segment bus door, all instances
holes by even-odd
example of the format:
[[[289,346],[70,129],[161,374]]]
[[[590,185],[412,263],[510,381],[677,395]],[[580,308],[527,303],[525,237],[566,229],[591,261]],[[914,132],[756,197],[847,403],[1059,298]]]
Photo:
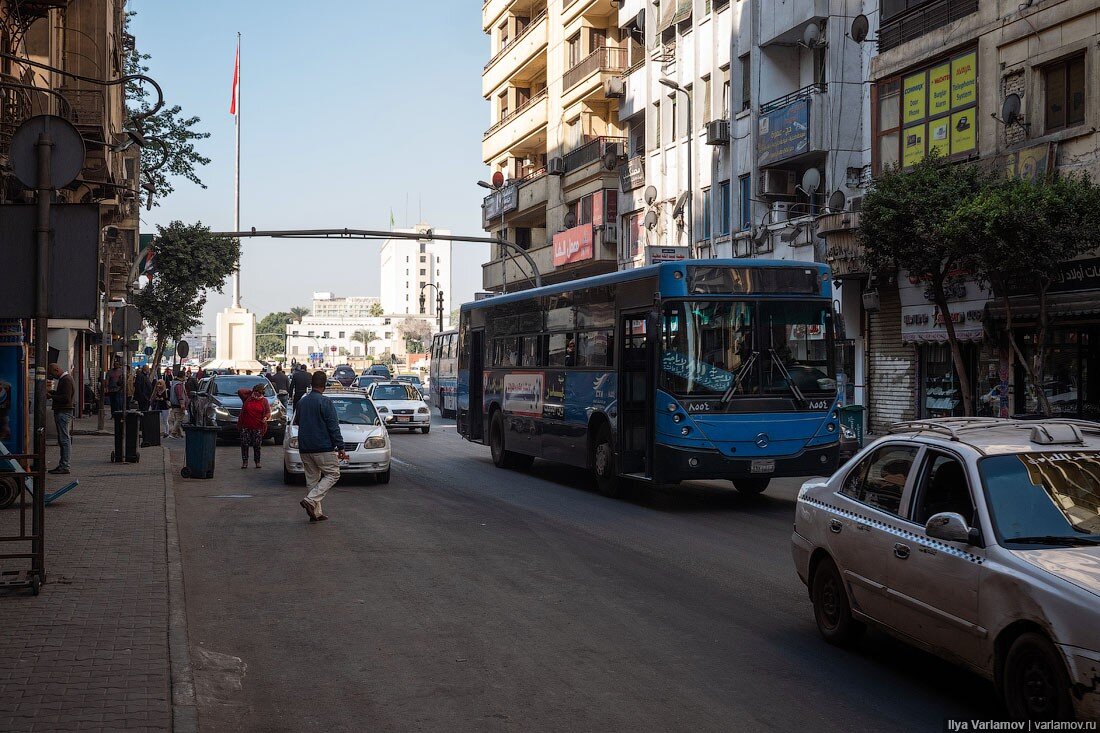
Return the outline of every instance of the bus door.
[[[483,439],[484,429],[484,420],[483,416],[484,400],[484,329],[471,329],[469,333],[470,337],[470,354],[468,378],[469,382],[469,390],[468,431],[469,439],[479,441]]]
[[[653,386],[655,382],[654,357],[657,335],[655,318],[649,311],[621,312],[619,322],[618,399],[619,403],[618,416],[619,473],[646,479],[652,475],[652,441],[654,430]]]

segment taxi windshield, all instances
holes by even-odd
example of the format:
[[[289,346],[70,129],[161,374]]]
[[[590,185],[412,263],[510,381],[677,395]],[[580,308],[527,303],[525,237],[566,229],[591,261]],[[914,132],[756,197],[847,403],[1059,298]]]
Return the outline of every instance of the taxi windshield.
[[[374,425],[377,419],[377,414],[373,406],[368,400],[360,398],[332,397],[331,400],[335,408],[339,422],[343,424],[366,425]]]
[[[390,385],[380,385],[376,386],[371,396],[375,400],[419,400],[421,395],[413,388],[403,384],[400,385],[392,384]]]

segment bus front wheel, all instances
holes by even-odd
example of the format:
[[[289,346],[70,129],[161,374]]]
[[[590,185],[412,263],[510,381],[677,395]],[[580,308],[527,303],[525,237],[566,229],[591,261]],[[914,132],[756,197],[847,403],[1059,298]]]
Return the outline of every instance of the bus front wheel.
[[[592,445],[591,467],[594,472],[599,493],[613,498],[619,494],[619,487],[615,464],[614,451],[610,430],[607,425],[602,425],[598,431]]]
[[[493,412],[490,427],[490,446],[493,463],[499,468],[520,469],[530,468],[534,457],[506,450],[505,445],[505,438],[504,421],[500,410]]]
[[[748,495],[758,495],[766,490],[770,482],[770,478],[739,478],[732,481],[736,490],[741,494]]]

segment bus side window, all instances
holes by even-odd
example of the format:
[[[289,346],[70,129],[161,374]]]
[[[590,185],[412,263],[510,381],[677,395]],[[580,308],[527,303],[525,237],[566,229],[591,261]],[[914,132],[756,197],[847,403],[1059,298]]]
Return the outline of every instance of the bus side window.
[[[576,366],[576,337],[574,333],[555,333],[548,336],[548,365],[552,367]]]
[[[540,338],[536,336],[527,336],[521,338],[521,344],[522,350],[518,365],[528,367],[539,366],[538,346]]]

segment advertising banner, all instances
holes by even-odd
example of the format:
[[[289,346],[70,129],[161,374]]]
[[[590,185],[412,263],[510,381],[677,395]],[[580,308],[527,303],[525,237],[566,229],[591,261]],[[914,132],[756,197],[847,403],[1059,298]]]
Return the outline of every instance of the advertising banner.
[[[933,117],[948,112],[951,106],[950,99],[951,75],[951,68],[949,62],[930,69],[929,76],[929,107],[928,114]]]
[[[628,159],[624,165],[620,166],[620,184],[622,192],[625,193],[640,187],[645,184],[645,174],[644,157],[640,155],[632,158]]]
[[[589,223],[571,228],[563,232],[558,233],[553,236],[553,263],[555,267],[571,263],[592,259],[594,255],[593,239],[594,235],[593,225]]]
[[[951,104],[952,108],[973,104],[976,100],[976,52],[972,51],[951,61]]]
[[[28,408],[26,385],[26,351],[23,341],[21,321],[16,320],[0,320],[0,441],[10,453],[25,453],[27,448],[26,433],[26,419]]]
[[[688,253],[688,246],[647,246],[647,258],[648,264],[653,264],[676,261],[687,259]]]
[[[921,161],[925,155],[925,124],[921,124],[906,128],[904,131],[903,148],[903,167],[909,167],[915,165]]]
[[[928,283],[903,271],[904,277],[899,277],[899,295],[902,308],[902,342],[947,342],[947,333],[944,320],[933,300],[931,289]],[[984,309],[991,296],[990,292],[963,273],[946,281],[945,287],[950,313],[958,339],[966,341],[980,341],[983,337],[983,323]]]
[[[950,153],[950,117],[944,117],[928,122],[928,138],[927,145],[929,154],[936,150],[941,157],[947,157]]]
[[[923,71],[905,77],[903,83],[904,88],[903,97],[903,122],[907,124],[923,119],[926,115],[927,72]]]
[[[952,130],[951,147],[952,154],[965,153],[976,149],[975,107],[964,111],[954,113],[951,117],[951,126]]]
[[[506,413],[536,417],[542,417],[544,393],[544,374],[540,373],[513,373],[505,374],[503,378],[503,408]]]
[[[758,137],[759,165],[763,166],[771,164],[805,153],[809,147],[810,99],[800,99],[778,109],[770,111],[759,118],[759,133]]]

